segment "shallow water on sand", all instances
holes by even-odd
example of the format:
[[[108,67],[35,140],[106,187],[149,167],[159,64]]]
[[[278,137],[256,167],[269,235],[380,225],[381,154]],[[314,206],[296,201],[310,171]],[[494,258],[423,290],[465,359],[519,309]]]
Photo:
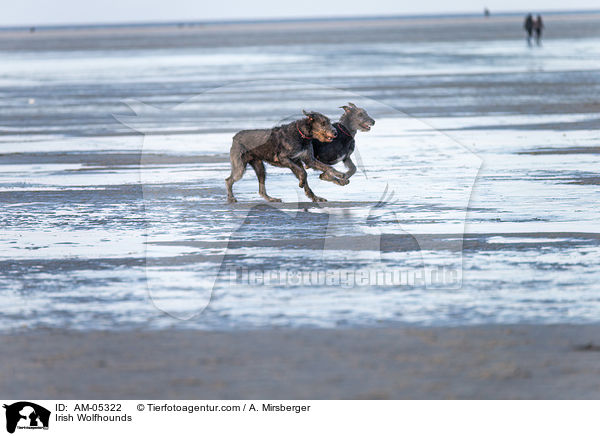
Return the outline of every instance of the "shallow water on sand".
[[[45,326],[85,329],[167,327],[213,329],[271,327],[378,325],[409,322],[426,325],[458,325],[478,323],[586,323],[600,320],[600,254],[598,166],[598,103],[600,46],[596,37],[548,40],[543,48],[527,49],[521,40],[430,43],[372,42],[359,45],[332,44],[159,50],[8,52],[0,70],[0,200],[0,272],[0,329]],[[315,192],[330,201],[319,206],[309,204],[289,171],[268,166],[268,194],[284,199],[283,204],[265,204],[258,195],[256,179],[251,169],[234,187],[239,203],[227,206],[223,180],[229,173],[228,153],[232,134],[243,128],[267,127],[297,118],[302,108],[319,110],[337,119],[340,105],[350,100],[366,108],[377,121],[371,132],[358,133],[355,159],[360,169],[345,188],[322,181],[311,171],[308,180]],[[372,275],[398,272],[399,281],[390,286]],[[444,283],[427,283],[430,271],[446,273]],[[330,274],[323,281],[310,273]]]

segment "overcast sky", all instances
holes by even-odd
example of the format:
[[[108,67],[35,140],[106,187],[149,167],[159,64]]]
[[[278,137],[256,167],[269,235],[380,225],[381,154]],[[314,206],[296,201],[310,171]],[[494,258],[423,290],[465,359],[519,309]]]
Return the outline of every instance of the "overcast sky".
[[[455,0],[451,2],[440,0],[403,1],[399,0],[252,0],[243,1],[211,0],[69,0],[2,0],[2,7],[0,15],[0,26],[52,24],[140,22],[149,21],[200,21],[205,20],[308,17],[355,16],[473,12],[480,13],[486,5],[491,11],[532,11],[588,9],[600,9],[599,0],[527,0]]]

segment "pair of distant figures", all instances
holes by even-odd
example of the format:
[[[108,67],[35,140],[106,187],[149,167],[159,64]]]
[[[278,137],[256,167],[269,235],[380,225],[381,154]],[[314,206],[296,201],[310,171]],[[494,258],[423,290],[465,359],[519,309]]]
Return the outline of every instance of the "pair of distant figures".
[[[537,16],[534,20],[532,14],[528,14],[525,19],[524,28],[527,33],[527,42],[530,47],[532,44],[532,38],[534,30],[535,34],[536,43],[539,47],[541,44],[542,31],[544,27],[541,15],[537,15]]]

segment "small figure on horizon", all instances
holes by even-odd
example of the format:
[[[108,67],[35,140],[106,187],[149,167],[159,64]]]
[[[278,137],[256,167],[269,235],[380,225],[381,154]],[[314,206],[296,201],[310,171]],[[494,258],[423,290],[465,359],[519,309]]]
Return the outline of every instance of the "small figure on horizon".
[[[533,27],[535,31],[536,35],[536,43],[539,47],[541,44],[542,31],[544,27],[541,15],[537,15],[537,17],[533,24]]]
[[[487,19],[490,15],[490,11],[486,6],[484,9],[484,15]]]
[[[533,17],[531,13],[530,13],[525,17],[524,28],[527,33],[527,42],[530,47],[532,44],[531,39],[534,26],[534,22]]]

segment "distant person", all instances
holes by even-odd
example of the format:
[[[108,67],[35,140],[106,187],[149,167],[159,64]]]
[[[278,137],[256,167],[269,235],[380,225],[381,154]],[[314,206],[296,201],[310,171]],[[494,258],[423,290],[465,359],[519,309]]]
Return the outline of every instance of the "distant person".
[[[541,15],[537,15],[537,17],[535,21],[534,22],[533,27],[535,31],[536,37],[536,42],[539,47],[541,44],[542,32],[544,27]]]
[[[531,42],[533,29],[534,27],[534,20],[532,14],[528,14],[526,17],[524,24],[524,29],[526,30],[527,34],[527,42],[530,47],[532,44]]]
[[[488,8],[486,8],[488,7],[484,8],[484,15],[487,19],[490,15],[490,12]]]

